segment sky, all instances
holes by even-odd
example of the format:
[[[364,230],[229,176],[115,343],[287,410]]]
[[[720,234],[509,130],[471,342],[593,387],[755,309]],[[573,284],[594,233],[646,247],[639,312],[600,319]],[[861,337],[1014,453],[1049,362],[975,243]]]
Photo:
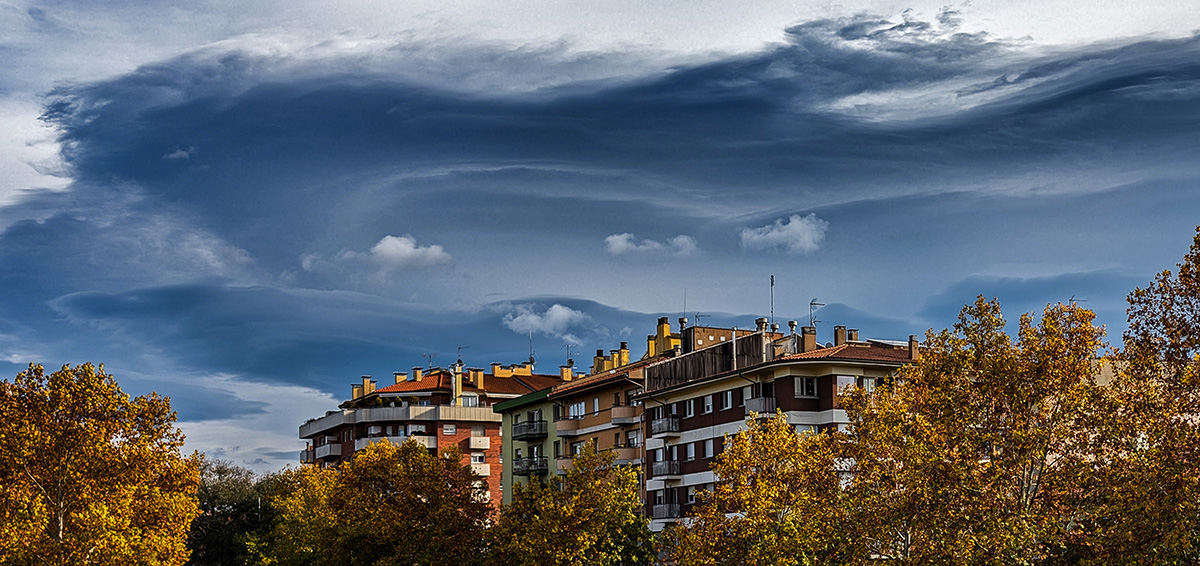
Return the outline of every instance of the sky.
[[[830,341],[835,323],[861,329],[862,337],[899,339],[952,325],[960,308],[978,295],[999,298],[1009,319],[1072,299],[1091,309],[1119,345],[1127,293],[1181,260],[1200,219],[1200,13],[1191,2],[1046,1],[712,1],[334,2],[309,0],[164,2],[0,0],[0,262],[0,376],[11,377],[30,364],[104,363],[129,394],[168,394],[192,449],[264,472],[298,463],[298,425],[337,406],[361,374],[387,383],[392,373],[426,365],[519,363],[534,350],[538,370],[553,373],[570,357],[585,371],[594,352],[628,340],[636,358],[659,316],[748,328],[759,315],[807,323],[814,300],[820,341]]]

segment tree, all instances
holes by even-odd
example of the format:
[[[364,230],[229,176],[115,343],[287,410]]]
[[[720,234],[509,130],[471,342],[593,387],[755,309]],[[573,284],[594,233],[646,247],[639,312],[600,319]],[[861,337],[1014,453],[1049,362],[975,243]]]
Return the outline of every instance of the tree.
[[[1135,289],[1127,296],[1129,325],[1124,337],[1124,347],[1118,357],[1122,365],[1112,387],[1120,396],[1119,410],[1110,421],[1128,437],[1119,465],[1111,467],[1105,499],[1099,501],[1096,516],[1099,561],[1124,564],[1136,561],[1133,557],[1152,557],[1156,562],[1170,565],[1200,562],[1200,480],[1195,471],[1200,468],[1200,226],[1177,272],[1163,270],[1148,287]]]
[[[581,452],[572,459],[572,467],[550,485],[535,481],[515,485],[511,503],[502,507],[498,524],[489,531],[493,562],[520,565],[606,566],[648,564],[655,558],[654,545],[648,522],[640,513],[639,482],[635,469],[614,464],[615,452],[597,452],[594,442],[589,441]]]
[[[201,466],[199,487],[197,494],[202,515],[192,521],[188,537],[188,546],[191,551],[188,565],[225,566],[241,565],[245,548],[245,537],[257,528],[261,514],[260,495],[257,489],[254,472],[225,460],[205,460]]]
[[[314,564],[395,566],[413,564],[474,564],[483,562],[483,534],[492,514],[482,479],[461,463],[461,454],[451,448],[436,457],[414,440],[398,446],[384,440],[356,453],[354,458],[337,469],[308,468],[285,471],[271,482],[269,502],[273,519],[266,532],[250,538],[249,549],[255,563],[297,566]]]
[[[12,381],[0,382],[0,483],[5,495],[0,501],[0,563],[22,565],[52,564],[57,565],[180,565],[187,559],[186,538],[190,521],[200,513],[195,499],[200,457],[180,455],[184,435],[173,425],[176,418],[167,399],[154,394],[130,399],[103,368],[85,364],[46,375],[42,366],[32,364]]]
[[[904,367],[893,384],[869,394],[860,389],[848,391],[841,400],[853,425],[843,444],[850,471],[847,492],[857,559],[888,558],[901,563],[1028,564],[1052,561],[1085,534],[1092,488],[1098,487],[1097,460],[1113,442],[1112,429],[1105,424],[1113,405],[1112,391],[1097,383],[1104,330],[1093,325],[1094,314],[1073,304],[1048,306],[1039,320],[1023,314],[1016,341],[1007,335],[999,303],[981,298],[964,308],[954,329],[928,334],[918,364]]]
[[[834,435],[824,434],[797,434],[781,412],[763,420],[752,416],[746,423],[746,429],[726,439],[726,448],[714,461],[713,468],[717,481],[713,491],[698,493],[700,503],[688,522],[675,529],[670,551],[673,559],[683,565],[786,565],[835,563],[844,558],[846,524],[842,510],[838,450]]]

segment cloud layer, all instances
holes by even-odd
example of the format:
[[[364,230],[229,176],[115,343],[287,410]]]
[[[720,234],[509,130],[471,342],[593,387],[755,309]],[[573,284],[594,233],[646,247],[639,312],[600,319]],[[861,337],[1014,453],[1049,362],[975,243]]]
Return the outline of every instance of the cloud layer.
[[[741,245],[745,248],[755,250],[767,250],[780,249],[793,254],[808,254],[816,251],[824,240],[829,223],[818,218],[814,212],[805,216],[795,214],[786,220],[778,219],[772,224],[756,228],[745,228],[740,231]]]

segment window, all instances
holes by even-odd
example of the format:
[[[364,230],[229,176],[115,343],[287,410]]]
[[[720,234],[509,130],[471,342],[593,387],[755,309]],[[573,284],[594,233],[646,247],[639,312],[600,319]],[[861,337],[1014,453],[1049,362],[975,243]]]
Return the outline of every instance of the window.
[[[818,432],[816,426],[812,425],[807,425],[802,424],[798,425],[795,425],[795,430],[797,435],[801,435],[814,433]]]
[[[466,407],[479,407],[479,396],[472,394],[463,394],[461,397],[461,406]]]
[[[678,461],[678,446],[673,444],[670,448],[670,460],[674,461]]]
[[[443,435],[452,435],[456,434],[456,424],[443,424]]]
[[[706,395],[703,399],[703,413],[707,414],[713,411],[713,395]]]
[[[857,386],[857,379],[853,376],[846,376],[840,375],[836,377],[836,391],[840,393],[847,388]]]
[[[714,439],[706,439],[704,442],[704,450],[703,454],[704,458],[712,458],[714,455]]]
[[[557,458],[562,456],[561,447],[561,442],[557,440],[553,443],[554,456]]]
[[[741,404],[744,405],[746,400],[752,398],[752,386],[747,385],[742,388],[742,393]]]
[[[485,463],[485,454],[480,452],[481,453],[471,453],[471,464],[481,464]]]
[[[593,415],[598,415],[599,413],[599,399],[594,397],[593,402]]]
[[[695,399],[690,399],[684,402],[685,417],[693,417],[695,414]]]
[[[733,407],[733,391],[729,390],[722,393],[722,409],[728,409]]]
[[[795,377],[795,397],[817,397],[817,378],[813,377]]]
[[[670,416],[678,416],[678,408],[677,403],[672,403],[670,406]]]
[[[485,429],[484,425],[472,425],[471,430],[471,437],[480,437],[485,436]]]
[[[578,401],[580,402],[573,403],[568,406],[568,419],[579,419],[583,417],[586,412],[586,405],[584,401]]]
[[[626,432],[626,445],[629,447],[637,447],[641,445],[641,430],[631,430]]]
[[[424,424],[408,424],[409,430],[409,434],[411,435],[416,433],[423,434],[426,432]]]
[[[418,406],[423,407],[431,406],[431,401],[429,400],[419,400],[418,402]]]
[[[571,444],[571,449],[572,455],[576,455],[581,454],[586,444],[586,441],[576,442]]]
[[[876,379],[869,377],[863,377],[862,380],[862,386],[867,393],[871,393],[875,390],[876,384]]]
[[[522,458],[522,453],[520,448],[515,448],[514,451],[514,457],[517,461],[518,460]]]
[[[695,443],[687,443],[685,446],[686,461],[690,461],[695,460]]]
[[[696,490],[695,486],[689,486],[687,489],[687,504],[694,504],[696,501]]]

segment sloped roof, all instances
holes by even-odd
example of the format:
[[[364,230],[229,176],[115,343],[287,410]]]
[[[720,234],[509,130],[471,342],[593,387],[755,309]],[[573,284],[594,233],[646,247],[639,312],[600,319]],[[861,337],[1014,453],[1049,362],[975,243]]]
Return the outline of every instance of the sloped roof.
[[[496,377],[492,374],[484,374],[484,389],[480,390],[467,382],[463,384],[463,391],[481,394],[521,395],[563,383],[559,376],[535,374],[528,376]],[[452,373],[440,368],[422,376],[421,381],[405,381],[377,389],[373,393],[380,394],[446,391],[451,389]]]
[[[823,348],[811,351],[783,356],[779,359],[786,360],[835,360],[904,363],[912,363],[907,347],[901,348],[881,344],[849,342],[836,346]]]
[[[621,367],[569,381],[555,387],[551,394],[552,398],[573,392],[625,379],[631,370],[638,369],[658,360],[658,357],[636,361]]]

